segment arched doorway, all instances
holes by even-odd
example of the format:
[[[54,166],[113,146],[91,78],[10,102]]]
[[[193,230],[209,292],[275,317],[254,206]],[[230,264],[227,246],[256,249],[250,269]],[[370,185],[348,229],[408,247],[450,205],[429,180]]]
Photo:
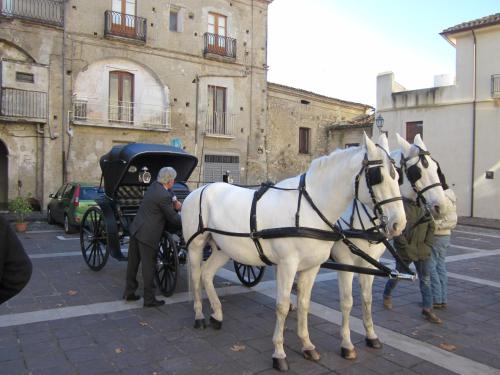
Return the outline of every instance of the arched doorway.
[[[0,210],[7,210],[8,192],[8,150],[4,143],[0,139]]]

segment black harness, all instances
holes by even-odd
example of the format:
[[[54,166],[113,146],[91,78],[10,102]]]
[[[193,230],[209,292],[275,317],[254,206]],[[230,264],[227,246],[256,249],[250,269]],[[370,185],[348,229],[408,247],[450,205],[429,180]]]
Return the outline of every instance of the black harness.
[[[402,185],[403,181],[403,174],[401,171],[403,171],[411,185],[413,189],[417,195],[417,202],[421,202],[426,208],[427,202],[423,194],[425,192],[433,188],[441,186],[442,188],[442,183],[440,182],[428,185],[419,191],[416,186],[416,182],[422,177],[422,171],[418,164],[422,164],[423,168],[428,169],[429,164],[425,156],[430,156],[430,152],[424,150],[418,146],[414,144],[419,150],[418,156],[419,160],[414,164],[408,167],[408,161],[414,157],[410,157],[406,158],[401,153],[401,163],[400,176],[399,184]],[[439,165],[437,161],[431,158],[438,166],[439,169]]]
[[[323,214],[316,205],[306,189],[306,173],[300,176],[298,188],[285,188],[277,187],[269,182],[263,183],[259,189],[254,193],[250,213],[250,233],[229,232],[204,226],[201,211],[203,194],[208,185],[201,190],[199,204],[199,221],[198,230],[189,239],[186,244],[186,248],[194,238],[205,231],[235,237],[248,237],[253,240],[260,258],[266,265],[274,265],[264,253],[259,240],[289,237],[304,237],[333,242],[342,239],[352,253],[361,257],[379,269],[362,268],[365,273],[383,276],[396,277],[397,271],[393,271],[365,253],[349,240],[342,229],[337,225],[330,222]],[[290,191],[299,190],[298,199],[295,217],[295,226],[291,227],[273,228],[258,230],[257,225],[256,207],[259,200],[270,188],[278,190]],[[367,185],[375,210],[380,216],[382,222],[384,217],[382,205],[403,199],[401,196],[391,198],[378,202],[373,191],[373,186],[379,184],[384,180],[381,171],[383,160],[368,160],[366,153],[361,168],[355,179],[355,199],[358,200],[359,182],[362,173],[364,172]],[[331,230],[325,230],[300,226],[300,211],[303,196],[314,211]],[[359,273],[359,269],[353,270],[348,268],[354,266],[326,263],[321,266],[327,268],[344,270]],[[344,265],[346,269],[333,268]],[[395,177],[391,170],[391,177]]]

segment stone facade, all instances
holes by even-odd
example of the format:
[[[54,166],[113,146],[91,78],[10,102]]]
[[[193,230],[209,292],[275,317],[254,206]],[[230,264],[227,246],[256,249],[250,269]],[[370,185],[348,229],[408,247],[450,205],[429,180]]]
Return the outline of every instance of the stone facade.
[[[314,158],[328,153],[338,148],[354,143],[360,143],[362,139],[362,133],[349,126],[353,119],[366,118],[366,115],[374,109],[368,105],[344,101],[273,83],[268,83],[268,132],[266,138],[265,154],[267,158],[268,172],[267,177],[274,182],[304,172]],[[299,152],[299,128],[309,129],[308,152],[304,153]],[[371,126],[366,128],[371,134]]]
[[[100,183],[99,158],[114,145],[133,142],[174,144],[197,156],[200,162],[191,177],[193,188],[201,182],[219,180],[227,173],[235,183],[254,184],[268,179],[277,180],[303,172],[313,158],[350,143],[359,142],[363,134],[344,125],[365,115],[372,107],[326,97],[309,92],[267,82],[267,9],[272,0],[180,0],[168,2],[149,0],[40,0],[36,2],[12,0],[1,3],[0,24],[1,93],[0,132],[0,205],[18,194],[31,195],[46,205],[49,193],[54,193],[63,182],[73,180]],[[309,129],[308,149],[306,153],[298,153],[299,131],[300,127]]]
[[[171,2],[135,1],[134,17],[116,11],[116,3],[125,7],[134,1],[71,0],[67,1],[47,0],[32,2],[28,8],[23,0],[2,1],[0,21],[0,57],[2,61],[2,110],[0,120],[1,163],[0,171],[9,177],[0,183],[0,202],[20,194],[30,194],[46,204],[49,192],[54,192],[64,180],[100,181],[99,157],[116,144],[134,142],[175,144],[198,156],[200,166],[193,174],[193,180],[204,180],[204,161],[206,155],[233,156],[236,176],[243,183],[260,180],[265,173],[265,158],[258,151],[263,147],[267,102],[267,8],[271,0],[248,0],[222,1],[180,0]],[[8,112],[7,95],[14,96],[18,106],[25,108],[36,99],[44,110],[41,118],[33,118],[33,114]],[[212,108],[210,90],[217,90],[219,108]],[[114,73],[120,88],[114,91],[110,89]],[[132,93],[125,99],[124,92],[132,80]],[[216,35],[208,32],[216,17]],[[121,98],[112,98],[116,91]],[[22,82],[34,78],[34,82]]]

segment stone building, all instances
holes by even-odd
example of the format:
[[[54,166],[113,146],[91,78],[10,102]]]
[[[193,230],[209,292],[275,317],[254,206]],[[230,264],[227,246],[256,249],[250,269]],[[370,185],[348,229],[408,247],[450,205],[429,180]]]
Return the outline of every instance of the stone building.
[[[500,181],[498,177],[500,162],[500,150],[497,144],[500,134],[500,20],[500,13],[449,27],[441,33],[442,37],[456,49],[456,79],[444,79],[442,75],[436,77],[434,87],[415,90],[408,90],[396,81],[392,73],[381,73],[377,79],[377,110],[384,119],[384,128],[392,134],[398,132],[412,141],[415,134],[420,133],[433,155],[439,162],[446,176],[449,184],[454,190],[458,199],[457,207],[459,215],[485,218],[500,219]]]
[[[299,89],[268,82],[268,129],[264,149],[258,151],[266,154],[266,159],[268,167],[268,180],[277,181],[304,172],[314,158],[328,153],[338,148],[359,144],[364,129],[370,136],[374,117],[369,114],[374,111],[371,106],[332,98]]]
[[[45,203],[50,192],[54,192],[64,180],[100,181],[99,157],[116,144],[132,142],[164,143],[177,145],[198,156],[200,165],[191,178],[204,181],[219,180],[225,171],[230,170],[234,182],[256,181],[265,175],[265,157],[260,151],[263,147],[267,112],[267,7],[272,0],[180,0],[176,1],[132,0],[0,0],[1,105],[0,110],[0,200],[2,204],[19,193],[32,195]]]
[[[8,200],[20,194],[34,196],[45,206],[50,192],[56,191],[63,181],[77,180],[98,183],[100,177],[99,158],[115,145],[132,142],[159,143],[176,145],[197,156],[200,163],[191,178],[195,187],[199,181],[220,181],[227,172],[235,183],[255,183],[268,179],[277,180],[300,173],[307,168],[312,159],[336,148],[359,142],[363,127],[350,126],[363,120],[372,107],[326,97],[309,92],[267,82],[267,9],[272,0],[174,0],[170,1],[140,0],[0,0],[0,211]]]

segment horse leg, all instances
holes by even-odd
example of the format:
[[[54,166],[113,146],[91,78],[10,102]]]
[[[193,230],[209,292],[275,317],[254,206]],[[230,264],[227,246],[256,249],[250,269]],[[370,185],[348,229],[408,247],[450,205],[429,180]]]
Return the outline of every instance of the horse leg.
[[[210,318],[211,326],[215,329],[220,329],[222,325],[223,316],[221,304],[216,292],[213,282],[216,271],[226,264],[229,258],[226,254],[219,250],[215,242],[211,240],[212,253],[202,267],[202,279],[204,287],[211,305],[212,310],[213,312]]]
[[[297,309],[298,323],[298,335],[301,340],[303,354],[306,359],[314,361],[319,361],[321,355],[316,351],[315,347],[310,340],[308,328],[308,314],[310,305],[311,293],[316,276],[321,266],[317,266],[300,272],[298,283],[297,303],[298,307]]]
[[[341,347],[341,356],[346,359],[353,360],[357,358],[357,354],[354,346],[351,341],[349,323],[350,314],[353,305],[352,288],[352,283],[354,274],[351,272],[338,272],[338,280],[340,299],[340,303],[342,315],[342,321],[341,334],[342,338]]]
[[[205,322],[205,318],[203,314],[202,307],[201,284],[201,265],[203,257],[203,248],[205,241],[201,238],[196,238],[190,245],[188,251],[188,255],[194,299],[195,323],[193,328],[199,329],[203,329],[206,327]]]
[[[276,285],[277,290],[276,305],[276,314],[277,318],[273,338],[273,342],[275,349],[273,356],[273,368],[282,371],[288,371],[288,364],[286,360],[286,355],[284,349],[284,333],[285,323],[290,307],[290,296],[295,274],[297,270],[297,264],[279,264],[275,267],[277,268]]]
[[[365,341],[367,346],[377,349],[381,349],[382,345],[377,336],[374,330],[374,326],[372,318],[372,286],[374,278],[375,277],[371,275],[361,274],[359,276],[359,282],[361,290],[362,301],[363,311],[363,321],[366,333]]]

